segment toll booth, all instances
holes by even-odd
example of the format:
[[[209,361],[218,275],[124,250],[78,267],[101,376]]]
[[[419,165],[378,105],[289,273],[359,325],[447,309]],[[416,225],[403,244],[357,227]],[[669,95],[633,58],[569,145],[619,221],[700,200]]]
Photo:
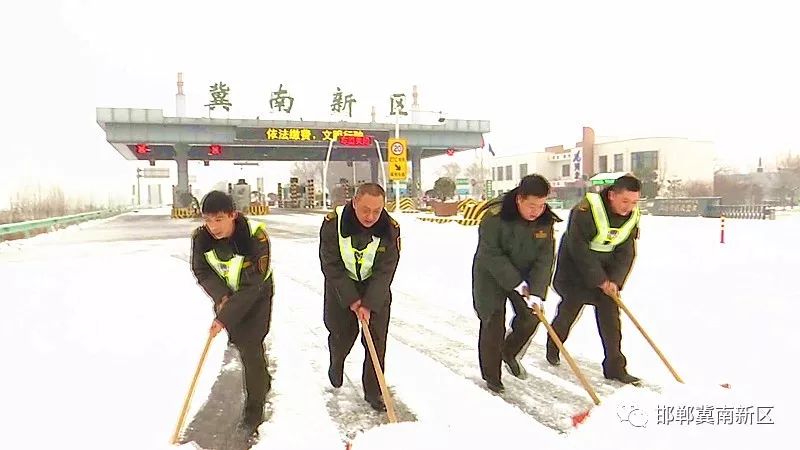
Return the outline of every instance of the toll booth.
[[[237,183],[230,188],[230,195],[232,196],[236,210],[243,213],[247,213],[251,202],[251,189],[250,185],[246,183],[245,179],[239,179]]]

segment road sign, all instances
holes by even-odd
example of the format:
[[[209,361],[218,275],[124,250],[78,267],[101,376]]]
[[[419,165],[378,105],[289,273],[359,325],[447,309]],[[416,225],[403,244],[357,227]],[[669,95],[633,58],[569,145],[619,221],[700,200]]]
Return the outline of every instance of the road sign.
[[[169,168],[144,168],[139,170],[139,176],[143,178],[169,178],[170,176],[169,172]]]
[[[468,195],[470,190],[470,180],[467,178],[456,178],[456,193],[459,195]]]
[[[405,181],[408,177],[407,150],[407,139],[402,139],[390,138],[387,143],[389,151],[388,152],[389,178],[392,181]]]

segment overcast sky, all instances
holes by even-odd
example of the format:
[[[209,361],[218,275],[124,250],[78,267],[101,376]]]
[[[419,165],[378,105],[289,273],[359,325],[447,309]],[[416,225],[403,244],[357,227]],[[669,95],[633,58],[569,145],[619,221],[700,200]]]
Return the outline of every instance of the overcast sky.
[[[421,110],[444,110],[450,118],[490,119],[493,132],[487,138],[498,155],[540,150],[547,145],[572,145],[580,139],[581,126],[592,126],[599,136],[688,136],[714,140],[721,158],[733,164],[754,164],[758,157],[799,149],[800,102],[797,16],[790,2],[576,1],[525,2],[405,1],[400,2],[300,1],[153,1],[73,0],[56,2],[17,2],[3,11],[2,43],[2,104],[3,158],[0,167],[0,207],[12,192],[41,178],[43,184],[65,184],[69,192],[99,192],[98,198],[129,194],[136,167],[107,144],[95,118],[95,107],[156,108],[174,116],[176,72],[184,72],[188,116],[204,116],[209,85],[220,80],[230,85],[231,118],[269,117],[268,95],[282,83],[296,99],[292,118],[328,120],[330,98],[337,85],[357,98],[353,119],[369,120],[370,105],[378,107],[378,121],[388,114],[388,95],[419,85]],[[285,176],[286,165],[263,166],[269,186]]]

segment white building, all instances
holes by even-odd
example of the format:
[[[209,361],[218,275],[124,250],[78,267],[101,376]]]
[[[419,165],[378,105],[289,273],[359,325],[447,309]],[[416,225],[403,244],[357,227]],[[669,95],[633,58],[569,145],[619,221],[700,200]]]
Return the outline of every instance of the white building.
[[[494,158],[490,160],[493,194],[499,195],[517,186],[521,178],[527,174],[538,173],[549,179],[556,192],[583,188],[582,180],[587,180],[595,174],[606,172],[621,172],[640,173],[647,170],[653,171],[658,181],[664,186],[668,180],[679,180],[683,183],[698,182],[713,184],[715,160],[715,148],[712,142],[684,138],[664,137],[639,138],[622,140],[612,139],[599,139],[596,143],[591,128],[584,128],[584,139],[573,148],[549,147],[543,151]]]

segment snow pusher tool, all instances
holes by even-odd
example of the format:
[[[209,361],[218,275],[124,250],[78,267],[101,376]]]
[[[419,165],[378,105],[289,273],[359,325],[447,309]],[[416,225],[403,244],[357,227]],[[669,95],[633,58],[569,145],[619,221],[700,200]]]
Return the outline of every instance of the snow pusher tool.
[[[611,297],[625,313],[654,350],[676,380],[681,383],[685,383],[684,382],[649,335],[627,307],[622,301],[619,295],[615,295]]]
[[[630,310],[622,301],[619,295],[612,296],[612,298],[625,313],[633,323],[657,354],[676,380],[684,385],[684,382],[673,367],[669,362],[661,351],[639,322],[634,316]],[[727,389],[730,389],[730,384],[726,383],[721,383],[720,386]]]
[[[183,427],[192,397],[203,365],[213,339],[213,335],[209,332],[202,354],[197,366],[183,405],[177,424],[171,439],[171,444],[176,445],[179,439],[181,430]]]
[[[374,344],[368,324],[365,319],[359,317],[360,324],[365,337],[381,391],[387,411],[388,419],[390,423],[396,423],[397,420],[394,409],[393,401],[389,392]]]
[[[592,399],[595,405],[600,405],[600,400],[596,393],[585,377],[576,363],[564,346],[555,331],[546,319],[544,313],[537,304],[533,304],[533,312],[539,320],[546,328],[550,336],[558,348],[561,354],[563,354],[570,367],[584,388]],[[574,427],[581,423],[589,415],[589,409],[572,416],[572,426]]]

